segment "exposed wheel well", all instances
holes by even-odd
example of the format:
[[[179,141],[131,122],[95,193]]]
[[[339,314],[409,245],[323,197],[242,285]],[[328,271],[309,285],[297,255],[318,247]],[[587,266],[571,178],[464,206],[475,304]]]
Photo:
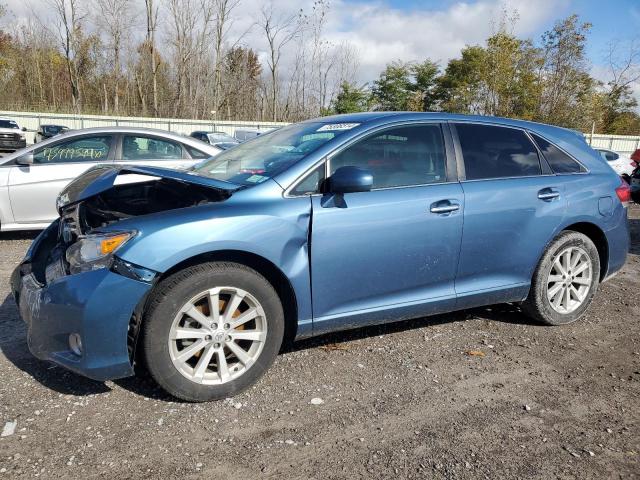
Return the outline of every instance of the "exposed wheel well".
[[[595,245],[599,254],[600,266],[600,282],[606,277],[606,275],[608,268],[608,243],[605,234],[597,225],[586,222],[579,222],[566,227],[564,230],[579,232],[590,238]]]
[[[297,322],[298,318],[296,297],[292,285],[282,271],[271,262],[260,256],[246,252],[231,250],[210,252],[192,257],[181,262],[162,274],[156,285],[171,274],[193,265],[206,262],[219,261],[234,262],[250,267],[266,278],[277,292],[283,307],[285,318],[285,328],[283,342],[283,346],[289,345],[295,338],[297,331]],[[128,343],[131,359],[137,356],[136,347],[139,340],[139,333],[144,312],[146,308],[146,300],[152,296],[152,290],[133,315],[130,323]]]
[[[221,251],[209,252],[188,259],[176,265],[161,275],[160,281],[167,276],[177,271],[192,265],[205,262],[218,261],[225,261],[238,263],[250,267],[265,277],[272,285],[278,294],[283,307],[285,318],[285,332],[283,342],[284,346],[293,340],[296,336],[298,315],[297,314],[297,303],[294,289],[288,279],[278,267],[268,260],[258,255],[242,251],[230,250],[225,250]]]

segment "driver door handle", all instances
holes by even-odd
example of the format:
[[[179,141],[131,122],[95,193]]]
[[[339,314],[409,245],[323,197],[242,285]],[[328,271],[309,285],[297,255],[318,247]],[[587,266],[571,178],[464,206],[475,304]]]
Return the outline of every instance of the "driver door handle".
[[[430,207],[430,212],[437,214],[446,214],[454,212],[460,209],[460,205],[449,200],[443,200],[436,202],[432,203]]]

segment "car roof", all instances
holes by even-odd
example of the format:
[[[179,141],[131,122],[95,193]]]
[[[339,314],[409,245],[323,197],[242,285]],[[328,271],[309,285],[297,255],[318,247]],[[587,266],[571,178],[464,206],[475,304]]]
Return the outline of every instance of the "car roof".
[[[50,144],[77,137],[94,134],[117,134],[119,133],[158,136],[179,142],[204,151],[212,156],[221,152],[220,148],[205,143],[192,137],[164,130],[140,127],[114,126],[107,126],[103,127],[94,127],[75,130],[70,130],[32,145],[27,146],[26,149],[40,148]],[[0,159],[0,165],[11,162],[14,158],[22,154],[25,149],[21,149]]]
[[[489,123],[506,126],[512,126],[529,129],[537,131],[551,130],[568,134],[583,136],[581,132],[567,128],[529,121],[525,120],[513,119],[501,117],[477,115],[469,115],[441,112],[413,112],[385,111],[383,112],[364,112],[348,114],[341,114],[307,120],[306,122],[335,123],[339,122],[344,123],[355,123],[364,124],[377,121],[387,122],[407,120],[417,121],[421,120],[442,121],[452,121]]]
[[[81,135],[94,134],[118,134],[116,133],[127,134],[154,135],[163,137],[196,146],[202,147],[202,142],[183,134],[168,131],[164,130],[144,127],[114,126],[106,126],[104,127],[93,127],[75,130],[71,130],[55,137],[57,141],[64,138],[69,138]]]
[[[75,130],[75,132],[90,133],[136,133],[157,134],[165,136],[172,136],[181,139],[187,138],[184,135],[177,133],[164,130],[145,127],[123,126],[101,126],[99,127],[92,127]]]

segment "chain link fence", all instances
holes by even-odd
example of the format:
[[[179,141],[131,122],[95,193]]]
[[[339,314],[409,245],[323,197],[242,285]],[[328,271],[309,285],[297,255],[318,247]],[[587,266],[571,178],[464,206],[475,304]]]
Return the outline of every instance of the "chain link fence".
[[[73,129],[106,126],[124,126],[154,128],[170,131],[186,135],[198,130],[211,131],[220,131],[235,136],[237,130],[241,129],[268,130],[287,124],[283,122],[249,121],[227,121],[181,119],[163,118],[106,116],[7,111],[0,111],[0,117],[6,117],[17,121],[20,127],[26,127],[28,131],[27,141],[32,144],[35,131],[43,124],[50,124],[63,125]],[[586,141],[594,148],[603,148],[626,154],[630,154],[640,147],[640,136],[631,136],[596,134],[585,134]]]
[[[219,131],[235,136],[237,130],[262,130],[267,131],[287,124],[282,122],[242,121],[231,121],[201,120],[163,118],[86,115],[44,113],[5,111],[0,111],[0,117],[5,117],[16,121],[20,127],[27,127],[27,143],[33,143],[35,133],[41,125],[52,124],[66,126],[71,129],[80,129],[93,127],[114,126],[123,126],[152,128],[164,130],[186,135],[194,131]]]

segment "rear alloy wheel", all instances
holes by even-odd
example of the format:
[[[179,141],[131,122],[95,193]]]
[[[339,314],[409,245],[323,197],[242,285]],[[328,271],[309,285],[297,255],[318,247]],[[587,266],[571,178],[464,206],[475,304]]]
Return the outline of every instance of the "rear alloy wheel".
[[[142,345],[147,366],[154,379],[170,394],[188,401],[205,401],[223,398],[236,394],[253,384],[269,367],[278,353],[284,333],[284,316],[279,297],[269,282],[255,271],[243,265],[223,262],[212,262],[193,266],[172,275],[161,282],[152,296],[143,322]]]
[[[552,309],[561,314],[568,314],[579,308],[587,298],[592,284],[592,262],[585,250],[579,247],[569,246],[561,251],[556,255],[547,279],[547,297]]]
[[[534,274],[528,298],[523,303],[523,308],[528,314],[542,323],[549,325],[561,325],[571,323],[582,316],[590,304],[594,295],[597,290],[600,273],[599,255],[597,249],[591,240],[581,233],[570,231],[564,231],[547,248]]]

